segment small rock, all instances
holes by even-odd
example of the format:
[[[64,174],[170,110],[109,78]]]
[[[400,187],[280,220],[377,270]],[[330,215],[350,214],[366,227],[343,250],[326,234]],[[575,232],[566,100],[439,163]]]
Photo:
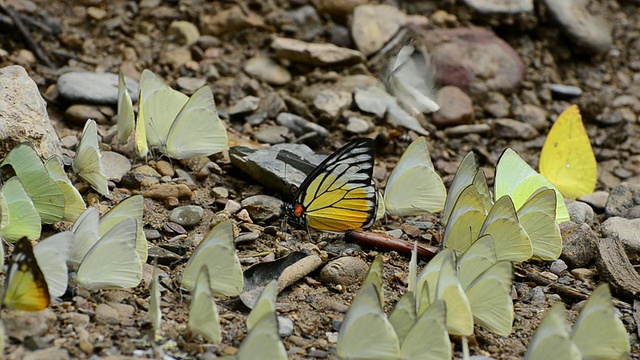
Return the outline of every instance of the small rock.
[[[97,324],[102,325],[118,325],[120,321],[119,314],[117,310],[107,304],[102,303],[97,305],[95,312],[95,320]]]
[[[509,116],[510,110],[510,104],[506,97],[500,93],[496,92],[491,92],[486,100],[483,104],[485,110],[494,118],[504,118]]]
[[[188,185],[182,184],[156,184],[156,185],[147,190],[140,192],[145,197],[157,200],[164,200],[170,197],[174,197],[184,199],[190,199],[192,195],[192,192]]]
[[[289,17],[295,25],[296,29],[295,30],[296,37],[305,41],[311,41],[323,32],[323,24],[318,13],[314,7],[310,5],[305,5],[288,12]]]
[[[202,207],[193,205],[188,205],[184,206],[181,206],[172,210],[169,217],[169,221],[176,223],[182,226],[187,229],[195,227],[202,219],[204,214],[204,210]]]
[[[158,246],[152,245],[154,244],[149,244],[148,249],[148,255],[150,259],[157,259],[159,264],[164,265],[169,265],[181,259],[179,255],[173,252]]]
[[[258,142],[270,144],[280,144],[286,142],[289,135],[289,129],[284,126],[268,126],[258,130],[254,135],[255,138]]]
[[[323,141],[327,139],[329,135],[329,131],[323,127],[304,118],[290,113],[282,112],[277,116],[276,121],[279,125],[285,126],[291,130],[296,136],[302,136],[312,132],[316,133]]]
[[[314,99],[313,102],[314,107],[319,111],[321,115],[333,120],[337,119],[345,109],[348,109],[352,103],[352,94],[345,91],[321,90]]]
[[[229,32],[235,32],[250,28],[264,26],[264,20],[259,15],[252,11],[245,12],[240,6],[233,6],[231,8],[217,12],[212,15],[203,15],[204,22],[203,33],[209,35],[220,35]]]
[[[329,43],[333,44],[339,47],[350,48],[354,47],[349,29],[347,27],[335,24],[333,24],[328,26],[326,31],[328,35],[328,39]]]
[[[300,62],[314,66],[328,66],[351,65],[364,62],[366,58],[361,52],[345,48],[338,47],[332,44],[308,43],[298,40],[278,37],[273,40],[271,45],[276,55],[281,58],[296,62]]]
[[[107,179],[116,182],[120,182],[124,175],[131,170],[131,164],[130,160],[126,157],[118,153],[110,151],[101,151],[102,156],[101,161],[103,165]]]
[[[263,81],[272,85],[283,85],[289,83],[292,77],[289,71],[268,57],[259,55],[248,60],[247,61],[244,67],[244,71],[251,76],[261,81]]]
[[[169,39],[179,45],[183,45],[188,46],[192,45],[196,43],[200,37],[199,31],[196,25],[190,22],[186,21],[173,21],[170,25],[167,31],[167,35]]]
[[[271,221],[280,217],[282,213],[282,208],[283,204],[282,200],[266,195],[256,195],[244,199],[241,203],[242,208],[247,210],[254,221],[259,222],[263,222],[265,223]]]
[[[352,116],[347,119],[346,131],[355,134],[360,134],[358,135],[367,134],[373,128],[373,124],[366,120],[359,117]]]
[[[160,178],[161,176],[155,169],[150,166],[146,165],[141,165],[131,170],[131,173],[141,174],[150,176]]]
[[[57,88],[62,98],[73,103],[82,103],[112,105],[117,105],[118,79],[118,75],[111,73],[79,72],[68,72],[59,77],[57,83]],[[125,75],[125,84],[133,102],[138,101],[138,83]]]
[[[531,13],[533,10],[533,0],[517,0],[513,1],[493,0],[464,0],[465,4],[477,12],[484,14],[508,14]]]
[[[540,307],[544,305],[545,301],[545,293],[543,287],[539,286],[536,286],[530,290],[528,297],[529,297],[528,301],[532,306],[536,307]]]
[[[551,91],[555,95],[559,98],[573,98],[578,97],[582,95],[582,91],[579,87],[575,86],[560,84],[545,84],[545,87]]]
[[[199,89],[206,86],[206,79],[202,78],[186,77],[180,77],[176,80],[176,84],[187,93],[192,94]]]
[[[598,237],[590,227],[586,224],[577,224],[569,221],[559,224],[563,240],[563,247],[561,259],[565,261],[569,267],[574,268],[584,267],[588,265],[597,251],[596,244]]]
[[[225,206],[224,210],[233,215],[234,214],[241,210],[242,206],[237,202],[233,200],[229,200],[225,205]]]
[[[367,3],[367,0],[318,0],[316,3],[319,12],[328,14],[334,16],[341,17],[345,17],[351,14],[356,7]]]
[[[65,349],[54,346],[41,350],[37,350],[25,355],[21,360],[66,360],[70,359],[68,351]]]
[[[547,112],[542,108],[535,105],[528,104],[524,104],[520,112],[516,112],[517,120],[519,120],[530,125],[534,128],[539,131],[545,130],[548,126],[547,116]]]
[[[610,217],[602,223],[601,229],[603,237],[616,237],[620,240],[631,263],[636,264],[640,263],[640,219],[636,219],[630,220],[618,217]]]
[[[558,276],[561,276],[568,268],[568,267],[564,261],[560,259],[556,259],[558,260],[553,261],[550,266],[550,271],[554,274]]]
[[[229,194],[229,190],[223,187],[214,187],[211,192],[212,196],[214,196],[216,199],[221,198],[228,198]]]
[[[231,116],[243,114],[250,113],[254,111],[259,108],[260,102],[260,98],[253,96],[246,96],[238,101],[229,108],[226,112]]]
[[[293,334],[294,324],[292,320],[286,317],[282,316],[278,316],[278,333],[280,337],[288,337],[292,335]]]
[[[537,130],[530,125],[516,120],[504,118],[506,119],[494,119],[489,121],[493,128],[493,132],[496,137],[504,139],[511,139],[530,140],[539,135]]]
[[[351,33],[356,46],[366,57],[378,51],[391,39],[406,22],[406,15],[396,7],[389,5],[361,5],[354,10],[351,25]]]
[[[181,179],[185,181],[187,185],[194,187],[198,187],[195,179],[193,175],[186,171],[181,169],[175,169],[176,176],[176,180]]]
[[[491,130],[491,126],[488,124],[471,124],[469,125],[461,125],[445,129],[445,134],[449,137],[453,138],[458,137],[462,137],[470,134],[487,135]]]
[[[640,217],[640,211],[635,210],[640,207],[640,184],[631,184],[624,182],[611,189],[605,208],[605,214],[609,217],[613,217],[615,216],[627,218]]]
[[[448,127],[458,125],[468,124],[473,120],[474,116],[473,106],[471,98],[460,89],[454,86],[444,86],[438,91],[437,98],[437,102],[441,107],[433,116],[433,121],[436,126],[441,127]]]
[[[164,65],[168,65],[175,69],[179,69],[187,63],[192,60],[192,55],[190,50],[188,46],[174,47],[169,47],[169,46],[162,50],[159,56],[159,63]]]
[[[102,113],[98,107],[92,105],[78,104],[74,104],[69,107],[65,112],[64,116],[65,120],[72,124],[80,126],[84,126],[84,125],[88,119],[93,119],[99,124],[106,124],[108,121],[107,117]]]
[[[91,19],[96,20],[102,20],[107,14],[106,10],[97,7],[91,6],[87,8],[87,14]]]
[[[583,281],[588,281],[592,280],[595,276],[596,272],[592,270],[584,268],[579,268],[571,270],[571,274],[578,280]]]
[[[587,10],[587,0],[545,0],[544,2],[551,14],[562,27],[562,29],[568,36],[572,38],[576,45],[596,54],[607,52],[611,47],[613,42],[611,32],[611,27],[603,16],[594,16]]]
[[[60,315],[60,320],[62,320],[64,324],[69,324],[73,326],[75,330],[79,329],[84,328],[88,326],[90,322],[90,318],[88,315],[74,312],[65,313]]]
[[[359,283],[364,279],[368,271],[368,264],[363,260],[359,258],[349,256],[345,256],[331,261],[321,269],[320,274],[320,279],[323,284],[331,286],[341,285],[342,286],[347,286]]]
[[[164,160],[161,160],[156,163],[155,167],[159,174],[159,175],[173,177],[175,173],[173,167],[169,162]]]
[[[594,224],[596,220],[596,216],[592,208],[588,204],[578,201],[573,201],[566,204],[569,215],[572,222],[579,224],[583,223],[589,225]]]
[[[387,234],[390,236],[397,238],[401,238],[403,234],[403,231],[400,229],[395,229],[393,230],[387,231]]]
[[[236,218],[242,222],[252,224],[253,222],[247,210],[246,209],[242,209],[241,211],[236,214]]]
[[[578,200],[588,204],[593,208],[599,212],[605,211],[604,210],[609,197],[609,193],[605,191],[596,191],[591,194],[584,195],[578,198]]]
[[[556,282],[558,279],[558,275],[552,273],[547,271],[543,271],[539,274],[543,277],[551,281]]]

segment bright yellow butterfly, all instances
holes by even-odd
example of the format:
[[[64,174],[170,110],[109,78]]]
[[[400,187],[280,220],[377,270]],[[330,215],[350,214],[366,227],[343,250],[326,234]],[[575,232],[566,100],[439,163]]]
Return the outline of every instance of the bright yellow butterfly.
[[[539,163],[539,172],[555,185],[564,196],[573,199],[594,192],[597,181],[597,163],[587,134],[583,125],[581,116],[577,105],[572,105],[561,114],[549,132],[541,153]]]
[[[378,193],[373,183],[372,178],[374,163],[374,143],[372,139],[361,138],[352,141],[329,156],[308,175],[295,194],[293,203],[286,203],[286,211],[296,224],[322,231],[342,233],[348,230],[365,229],[371,226],[375,220]]]
[[[16,243],[14,251],[5,271],[6,272],[2,306],[7,308],[28,311],[39,311],[44,309],[50,304],[50,295],[46,281],[34,255],[32,246],[29,240],[25,236]]]

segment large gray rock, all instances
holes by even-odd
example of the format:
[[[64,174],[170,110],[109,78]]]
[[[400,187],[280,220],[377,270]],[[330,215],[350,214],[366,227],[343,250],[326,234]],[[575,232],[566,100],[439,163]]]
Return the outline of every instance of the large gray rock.
[[[544,2],[551,14],[559,24],[564,32],[574,41],[576,46],[593,53],[602,53],[606,52],[611,48],[613,41],[611,31],[611,26],[607,21],[604,14],[594,15],[587,10],[588,1],[584,0],[545,0]]]
[[[28,75],[24,68],[20,66],[11,66],[0,69],[0,119],[0,157],[4,157],[16,144],[28,141],[43,158],[47,158],[53,155],[61,156],[61,143],[49,119],[45,101],[42,97],[35,83]]]
[[[118,75],[113,73],[104,73],[86,72],[82,71],[65,73],[58,78],[57,84],[57,88],[62,98],[70,102],[96,104],[113,105],[117,105],[118,81]],[[138,84],[135,80],[125,76],[125,83],[133,102],[136,102],[138,98]]]
[[[640,264],[640,219],[636,219],[630,220],[618,217],[611,217],[602,223],[601,231],[604,237],[617,237],[621,242],[628,257],[632,264]]]

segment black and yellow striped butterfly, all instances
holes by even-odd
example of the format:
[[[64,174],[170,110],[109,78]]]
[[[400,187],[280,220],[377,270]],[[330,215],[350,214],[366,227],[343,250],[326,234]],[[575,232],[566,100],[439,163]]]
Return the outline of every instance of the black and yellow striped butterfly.
[[[341,148],[328,157],[312,171],[298,189],[292,202],[285,205],[287,215],[292,218],[294,223],[322,231],[343,233],[348,230],[365,229],[371,226],[375,220],[377,205],[377,191],[373,183],[372,178],[374,163],[374,141],[370,139],[356,139]]]
[[[50,303],[50,296],[45,278],[36,260],[31,243],[26,237],[22,237],[17,243],[15,247],[11,258],[5,268],[5,282],[2,306],[7,308],[28,311],[39,311],[45,309]]]

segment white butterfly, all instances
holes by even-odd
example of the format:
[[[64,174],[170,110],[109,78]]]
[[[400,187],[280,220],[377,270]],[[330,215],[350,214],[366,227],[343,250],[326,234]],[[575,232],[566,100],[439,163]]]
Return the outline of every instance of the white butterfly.
[[[99,149],[98,141],[97,126],[94,120],[89,119],[85,124],[81,138],[76,150],[76,155],[72,163],[72,168],[79,178],[87,182],[100,194],[105,195],[109,194],[107,178],[101,160],[102,155]]]

